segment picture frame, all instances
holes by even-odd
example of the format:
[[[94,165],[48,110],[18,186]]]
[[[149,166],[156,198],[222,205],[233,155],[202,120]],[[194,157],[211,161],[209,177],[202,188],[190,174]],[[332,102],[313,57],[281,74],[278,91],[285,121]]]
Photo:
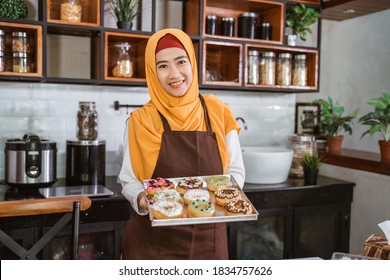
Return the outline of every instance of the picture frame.
[[[307,134],[314,135],[318,133],[315,127],[318,127],[320,120],[320,112],[321,108],[319,104],[307,103],[296,103],[295,118],[295,134]]]

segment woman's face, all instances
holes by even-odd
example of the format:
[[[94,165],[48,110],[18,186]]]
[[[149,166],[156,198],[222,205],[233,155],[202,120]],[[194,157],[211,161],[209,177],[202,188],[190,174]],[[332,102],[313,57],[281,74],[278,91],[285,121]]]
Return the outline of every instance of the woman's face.
[[[165,90],[172,96],[178,97],[182,96],[186,93],[192,82],[193,77],[192,74],[192,67],[187,55],[186,51],[180,48],[171,47],[173,48],[167,48],[160,51],[156,54],[156,62],[157,76],[160,83]]]

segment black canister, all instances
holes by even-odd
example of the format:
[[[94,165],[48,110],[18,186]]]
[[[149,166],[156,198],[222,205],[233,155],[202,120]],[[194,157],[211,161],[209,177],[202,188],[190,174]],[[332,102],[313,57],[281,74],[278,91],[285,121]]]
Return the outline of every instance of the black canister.
[[[264,21],[261,25],[260,30],[260,39],[267,40],[271,40],[272,34],[272,28],[270,24],[271,23],[265,22]]]
[[[238,37],[251,38],[251,39],[255,38],[257,22],[258,17],[257,16],[254,12],[248,12],[241,14],[238,18]]]
[[[223,17],[221,21],[221,35],[226,36],[234,37],[234,22],[235,21],[233,17]]]
[[[217,16],[213,15],[208,15],[206,18],[206,33],[210,35],[216,35],[217,20]]]
[[[96,140],[94,141],[69,141],[68,139],[66,149],[66,185],[69,186],[92,185],[105,185],[105,154],[106,150],[105,141]]]

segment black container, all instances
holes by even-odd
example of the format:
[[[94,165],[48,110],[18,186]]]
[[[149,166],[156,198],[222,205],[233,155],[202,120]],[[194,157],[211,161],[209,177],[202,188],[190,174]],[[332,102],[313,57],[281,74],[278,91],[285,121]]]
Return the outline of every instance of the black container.
[[[208,15],[206,19],[206,33],[210,35],[216,35],[217,21],[217,16],[213,15]]]
[[[251,39],[255,38],[256,34],[257,20],[258,18],[256,14],[252,12],[248,12],[241,14],[238,18],[238,37],[251,38]]]
[[[94,141],[67,141],[66,154],[66,185],[69,186],[92,185],[105,185],[105,154],[106,150],[105,141],[100,141],[96,140]]]
[[[226,18],[222,18],[221,23],[221,35],[226,36],[234,37],[234,18],[232,17],[224,17]]]
[[[263,22],[260,27],[260,39],[267,40],[271,40],[272,34],[272,26],[267,22]]]

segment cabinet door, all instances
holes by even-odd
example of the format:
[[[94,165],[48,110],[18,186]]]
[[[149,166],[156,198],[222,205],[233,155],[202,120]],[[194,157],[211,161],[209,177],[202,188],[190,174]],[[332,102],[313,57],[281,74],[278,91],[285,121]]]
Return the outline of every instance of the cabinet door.
[[[120,238],[125,225],[127,221],[119,221],[117,222],[108,222],[84,224],[80,225],[80,230],[78,248],[78,253],[77,255],[79,260],[97,259],[102,260],[108,260],[119,259],[120,255]],[[60,232],[44,249],[44,259],[56,259],[65,260],[71,258],[71,227],[69,226]]]
[[[342,204],[338,205],[328,205],[296,208],[294,215],[294,229],[293,252],[290,257],[294,258],[311,257],[319,257],[325,259],[331,259],[332,253],[337,251],[348,252],[349,246],[349,242],[350,212],[349,207]]]
[[[242,222],[230,224],[229,241],[229,251],[230,259],[264,260],[283,259],[290,250],[290,246],[291,242],[288,241],[292,233],[291,228],[292,214],[291,210],[285,209],[272,209],[270,210],[259,210],[259,217],[257,221],[251,222]]]

